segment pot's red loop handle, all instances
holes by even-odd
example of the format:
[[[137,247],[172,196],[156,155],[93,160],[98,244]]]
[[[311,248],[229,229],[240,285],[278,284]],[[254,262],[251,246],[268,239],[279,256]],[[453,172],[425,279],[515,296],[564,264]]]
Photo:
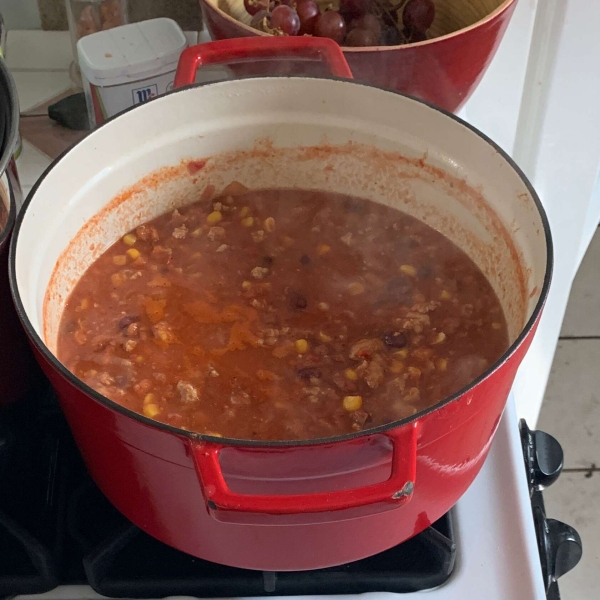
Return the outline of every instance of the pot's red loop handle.
[[[210,42],[193,46],[184,50],[180,57],[174,83],[175,88],[193,84],[195,80],[197,70],[203,66],[226,63],[248,59],[260,58],[283,59],[303,58],[323,60],[328,66],[332,75],[352,79],[352,73],[339,46],[332,39],[302,36],[298,37],[283,36],[285,37],[274,36],[270,37],[251,37],[222,40]]]
[[[214,514],[223,511],[280,515],[296,515],[364,508],[366,514],[399,507],[408,502],[412,496],[415,487],[418,423],[413,423],[384,434],[391,440],[393,449],[391,475],[386,481],[352,489],[306,494],[278,495],[253,495],[234,492],[228,487],[220,466],[219,455],[224,445],[211,442],[191,443],[197,471],[207,503],[216,519],[220,517]],[[294,451],[292,448],[277,451]],[[228,522],[236,522],[231,517]],[[363,516],[356,513],[352,516]]]

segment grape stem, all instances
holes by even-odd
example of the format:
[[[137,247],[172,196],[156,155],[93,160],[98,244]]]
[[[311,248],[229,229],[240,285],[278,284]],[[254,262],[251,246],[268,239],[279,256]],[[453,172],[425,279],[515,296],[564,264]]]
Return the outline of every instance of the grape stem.
[[[383,2],[380,0],[373,0],[374,4],[380,9],[380,15],[382,11],[393,21],[395,21],[397,30],[402,34],[404,39],[408,41],[404,35],[399,23],[400,18],[401,18],[398,14],[401,9],[407,4],[409,0],[402,0],[397,4],[390,7],[388,6],[392,3],[387,2]]]

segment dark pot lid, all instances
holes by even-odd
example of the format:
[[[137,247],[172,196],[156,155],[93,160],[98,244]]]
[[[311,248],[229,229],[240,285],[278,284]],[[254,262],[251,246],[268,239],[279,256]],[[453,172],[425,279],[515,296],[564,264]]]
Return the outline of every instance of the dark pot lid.
[[[19,107],[16,86],[13,78],[5,64],[4,60],[0,58],[0,176],[4,173],[8,163],[12,156],[15,149],[18,138],[19,114]]]

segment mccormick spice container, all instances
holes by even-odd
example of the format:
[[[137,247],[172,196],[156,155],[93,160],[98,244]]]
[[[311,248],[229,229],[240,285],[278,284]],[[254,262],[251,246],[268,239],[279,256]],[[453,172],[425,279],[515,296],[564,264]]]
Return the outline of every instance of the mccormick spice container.
[[[187,46],[186,36],[174,20],[166,18],[160,18],[123,26],[89,35],[79,40],[77,47],[83,85],[91,124],[95,126],[126,109],[169,91],[172,87],[180,54]]]

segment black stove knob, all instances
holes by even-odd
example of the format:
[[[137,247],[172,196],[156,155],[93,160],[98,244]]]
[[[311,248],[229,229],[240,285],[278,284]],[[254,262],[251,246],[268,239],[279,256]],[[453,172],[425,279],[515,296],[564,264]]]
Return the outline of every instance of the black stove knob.
[[[552,436],[542,431],[530,430],[525,421],[521,420],[520,427],[523,449],[531,492],[543,490],[553,484],[558,478],[562,470],[564,457],[562,449],[558,441]]]
[[[542,490],[553,484],[558,478],[562,470],[564,457],[563,451],[558,441],[552,436],[542,431],[533,431],[534,448],[533,473],[534,482],[538,490]]]
[[[582,555],[582,541],[577,531],[570,526],[554,519],[548,518],[546,520],[549,543],[551,551],[551,559],[553,576],[554,581],[572,569],[577,565]]]
[[[533,509],[533,513],[544,582],[548,598],[559,598],[556,582],[559,578],[577,565],[582,555],[582,543],[579,534],[571,527],[561,522],[546,517],[542,505],[535,505]]]

